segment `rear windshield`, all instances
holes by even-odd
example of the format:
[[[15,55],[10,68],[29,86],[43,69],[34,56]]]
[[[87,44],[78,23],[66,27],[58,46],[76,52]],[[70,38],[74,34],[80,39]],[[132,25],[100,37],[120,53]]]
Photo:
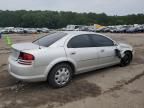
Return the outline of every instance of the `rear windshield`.
[[[34,41],[33,43],[41,46],[48,47],[60,39],[67,35],[66,33],[60,32],[56,32],[58,33],[53,33],[46,36],[44,36]]]

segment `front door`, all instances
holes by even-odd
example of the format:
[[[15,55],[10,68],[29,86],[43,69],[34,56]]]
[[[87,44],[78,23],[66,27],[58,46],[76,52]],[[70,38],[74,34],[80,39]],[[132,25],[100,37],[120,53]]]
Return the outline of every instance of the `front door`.
[[[89,36],[91,40],[93,43],[93,47],[96,47],[98,51],[99,59],[99,66],[114,64],[118,62],[119,60],[117,56],[116,58],[115,50],[117,47],[111,39],[107,37],[101,35],[93,34],[89,34]]]

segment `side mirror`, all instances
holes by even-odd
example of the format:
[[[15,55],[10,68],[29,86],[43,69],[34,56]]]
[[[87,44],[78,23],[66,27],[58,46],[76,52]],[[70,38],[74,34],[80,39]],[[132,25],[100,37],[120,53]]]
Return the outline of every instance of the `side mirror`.
[[[116,42],[114,42],[114,46],[118,46],[118,43]]]
[[[118,42],[114,41],[113,40],[114,46],[118,46]]]

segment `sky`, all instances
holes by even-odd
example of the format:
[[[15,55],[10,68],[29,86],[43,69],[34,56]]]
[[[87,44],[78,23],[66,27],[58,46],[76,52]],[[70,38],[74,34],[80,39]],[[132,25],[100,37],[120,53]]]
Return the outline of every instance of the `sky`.
[[[144,13],[144,0],[0,0],[0,10],[43,10],[60,11],[65,11],[82,12],[88,12],[101,13],[105,13],[108,15],[126,15],[131,14]]]

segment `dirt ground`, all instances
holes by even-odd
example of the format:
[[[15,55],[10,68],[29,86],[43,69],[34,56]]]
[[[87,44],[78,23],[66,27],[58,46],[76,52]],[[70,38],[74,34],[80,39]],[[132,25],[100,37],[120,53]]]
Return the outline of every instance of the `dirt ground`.
[[[59,89],[54,89],[50,88],[46,82],[42,82],[32,83],[22,82],[15,79],[8,74],[7,67],[7,60],[10,53],[10,46],[6,45],[3,39],[0,39],[0,108],[71,108],[75,107],[80,108],[144,108],[144,34],[113,34],[107,33],[106,35],[110,36],[115,40],[130,44],[134,47],[135,53],[133,62],[129,66],[125,67],[114,66],[107,68],[87,73],[75,76],[72,81],[69,85],[63,88]],[[12,34],[10,35],[14,43],[26,42],[34,40],[44,34],[37,35]]]

